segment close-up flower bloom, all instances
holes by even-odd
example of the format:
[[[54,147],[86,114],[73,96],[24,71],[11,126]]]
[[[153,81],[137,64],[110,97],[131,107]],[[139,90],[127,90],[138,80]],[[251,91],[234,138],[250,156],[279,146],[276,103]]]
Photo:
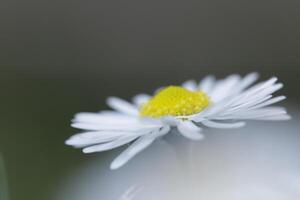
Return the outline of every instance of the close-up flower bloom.
[[[77,134],[69,138],[66,142],[67,145],[71,145],[77,148],[83,148],[84,153],[100,152],[116,148],[126,144],[130,144],[111,164],[110,169],[116,169],[122,166],[129,160],[144,149],[150,145],[158,138],[171,132],[172,129],[177,129],[180,134],[185,137],[192,140],[200,140],[205,137],[202,133],[203,127],[207,127],[223,129],[234,128],[239,128],[245,125],[245,120],[287,120],[291,118],[283,107],[276,107],[271,105],[285,99],[285,96],[279,96],[273,97],[273,93],[284,87],[282,83],[277,83],[277,78],[273,77],[266,81],[254,84],[258,78],[258,73],[251,73],[243,77],[236,75],[231,75],[221,80],[217,80],[212,76],[208,76],[199,82],[192,80],[185,81],[181,86],[170,86],[161,88],[152,96],[145,94],[139,94],[133,97],[133,104],[116,97],[109,97],[106,102],[114,111],[103,111],[96,113],[80,113],[76,114],[72,122],[72,127],[85,130],[85,132]]]

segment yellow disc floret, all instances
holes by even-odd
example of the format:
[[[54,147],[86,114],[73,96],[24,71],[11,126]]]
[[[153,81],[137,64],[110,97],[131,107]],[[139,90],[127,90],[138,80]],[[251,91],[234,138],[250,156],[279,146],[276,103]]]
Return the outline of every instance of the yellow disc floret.
[[[145,104],[141,107],[140,111],[140,115],[144,117],[152,117],[157,118],[165,116],[183,116],[195,114],[201,111],[209,106],[210,102],[209,97],[202,91],[191,91],[181,87],[177,86],[170,86],[165,88],[160,91],[151,99]]]

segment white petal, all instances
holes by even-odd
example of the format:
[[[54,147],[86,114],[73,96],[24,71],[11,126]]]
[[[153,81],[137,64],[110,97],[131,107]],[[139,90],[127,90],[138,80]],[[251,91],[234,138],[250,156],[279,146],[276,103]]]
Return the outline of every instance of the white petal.
[[[93,145],[96,144],[109,142],[125,136],[134,136],[138,137],[145,134],[149,132],[148,130],[146,131],[133,132],[119,131],[99,131],[87,132],[76,134],[72,136],[65,142],[67,145],[71,145],[77,148],[80,148]]]
[[[256,96],[255,95],[256,93],[261,91],[265,91],[265,89],[269,91],[269,87],[273,87],[271,86],[277,81],[277,78],[275,77],[272,78],[264,82],[260,83],[257,84],[253,86],[244,92],[239,96],[237,98],[239,101],[247,99],[250,97],[251,97],[255,98]],[[283,86],[280,86],[277,88],[278,86],[276,86],[275,89],[280,89]],[[265,92],[264,93],[265,95],[269,95]],[[273,90],[275,88],[270,89]],[[236,101],[236,99],[233,100]],[[269,93],[270,94],[273,92]]]
[[[137,108],[132,104],[126,101],[116,97],[109,97],[107,100],[107,104],[112,108],[115,110],[128,115],[138,116],[139,112]]]
[[[253,107],[250,108],[252,109],[256,109],[271,105],[272,104],[274,104],[283,100],[287,98],[284,96],[277,96],[279,97],[275,97],[269,100],[257,105]]]
[[[159,130],[158,135],[161,136],[162,136],[168,133],[170,130],[171,129],[170,126],[166,125],[164,126]]]
[[[169,126],[165,126],[160,129],[161,130],[156,130],[143,136],[138,139],[125,150],[116,158],[115,158],[111,164],[110,168],[113,169],[117,169],[119,168],[128,162],[130,159],[143,150],[153,143],[154,140],[158,137],[164,135],[170,131],[170,127]]]
[[[94,144],[106,142],[113,140],[123,135],[123,136],[129,134],[137,134],[135,133],[122,132],[110,131],[98,131],[96,132],[87,132],[73,135],[65,142],[67,145],[71,145],[77,147],[81,147],[88,146]]]
[[[284,108],[278,107],[266,107],[268,108],[263,108],[252,110],[248,110],[230,115],[226,117],[222,117],[219,119],[244,119],[259,120],[263,120],[264,118],[268,118],[280,115],[284,115],[286,114],[286,110]]]
[[[199,89],[202,90],[208,94],[210,94],[211,90],[213,87],[215,83],[215,77],[210,75],[211,76],[207,76],[202,80],[201,81],[199,84]]]
[[[218,102],[223,99],[231,95],[235,90],[234,86],[235,87],[238,84],[240,80],[240,76],[238,75],[231,75],[224,79],[225,80],[218,81],[216,85],[210,93],[210,98],[211,98],[213,102]]]
[[[175,117],[171,116],[164,116],[166,117],[162,117],[161,120],[163,123],[171,126],[176,126],[178,123],[178,121]]]
[[[101,113],[103,112],[97,113],[91,113],[83,112],[85,113],[80,113],[76,114],[73,120],[73,122],[88,123],[95,123],[114,124],[121,124],[136,123],[138,122],[138,118],[136,117],[130,116],[123,114],[115,112],[107,113],[109,112]]]
[[[106,131],[132,131],[151,130],[155,128],[158,128],[162,125],[154,124],[144,124],[140,123],[128,124],[117,124],[119,123],[113,124],[114,123],[108,124],[104,124],[100,123],[96,124],[84,123],[72,123],[71,125],[72,127],[86,130],[97,131],[105,130]]]
[[[235,106],[231,106],[230,108],[226,109],[227,110],[223,112],[218,116],[226,116],[226,115],[235,113],[247,110],[252,107],[265,102],[271,98],[273,97],[270,95],[269,95],[255,101],[252,101],[246,102],[242,104]]]
[[[116,158],[113,161],[110,166],[111,169],[117,169],[124,165],[126,163],[133,157],[147,147],[152,144],[152,143],[155,139],[158,136],[154,133],[150,133],[147,135],[145,135],[141,137],[138,139],[125,150]]]
[[[118,140],[113,140],[112,142],[104,143],[105,144],[100,144],[84,148],[83,151],[84,153],[88,153],[99,152],[105,151],[116,148],[123,145],[128,143],[136,139],[138,137],[136,136],[125,136],[121,138],[116,139]]]
[[[270,86],[264,87],[259,87],[263,85],[264,84],[257,84],[251,88],[238,95],[237,95],[231,99],[227,100],[226,105],[228,107],[233,107],[240,106],[244,104],[248,104],[255,105],[257,101],[258,102],[261,103],[263,99],[269,98],[271,94],[282,87],[282,84],[268,85]],[[223,103],[223,104],[225,103],[221,102],[219,103]]]
[[[102,112],[100,113],[81,113],[77,114],[73,120],[74,123],[71,124],[72,127],[88,130],[93,130],[98,131],[103,130],[118,131],[116,130],[123,131],[137,131],[147,129],[157,128],[161,127],[162,123],[160,120],[149,118],[142,118],[130,116],[127,115],[114,112]]]
[[[238,93],[242,91],[246,88],[252,84],[258,79],[259,75],[258,73],[254,72],[251,73],[247,75],[241,80],[239,84],[235,89],[236,93]]]
[[[252,119],[254,120],[259,118],[275,116],[276,115],[286,114],[286,110],[284,108],[280,107],[269,107],[265,108],[262,108],[254,110],[248,110],[234,115],[234,118],[237,119]]]
[[[239,95],[233,97],[229,97],[207,108],[203,114],[200,113],[198,117],[197,114],[194,118],[195,121],[200,121],[204,119],[240,119],[233,115],[239,115],[240,112],[246,112],[252,107],[264,102],[272,97],[269,95],[278,90],[282,87],[281,83],[277,84],[273,84],[278,80],[276,78],[272,78],[267,81],[258,84],[247,90]]]
[[[206,119],[204,118],[206,114],[206,110],[203,111],[197,114],[191,115],[187,117],[188,119],[188,120],[196,122],[199,122]]]
[[[226,105],[224,101],[222,101],[216,104],[211,105],[203,111],[197,114],[196,114],[189,119],[196,122],[199,122],[205,119],[208,119],[217,114],[220,113],[224,112],[226,108]]]
[[[216,122],[208,120],[204,121],[201,122],[201,123],[206,126],[208,127],[217,128],[224,129],[239,128],[245,125],[245,122],[228,123],[224,123]]]
[[[185,82],[182,84],[182,88],[183,87],[191,91],[196,91],[198,89],[197,84],[195,80],[189,80]]]
[[[146,103],[150,100],[151,96],[146,94],[139,94],[133,97],[133,102],[139,107]]]
[[[204,136],[205,135],[201,134],[202,129],[201,128],[197,126],[193,123],[189,121],[183,121],[182,123],[181,121],[177,127],[178,131],[185,137],[192,140],[200,140],[204,138]]]
[[[279,115],[276,115],[268,117],[264,117],[260,119],[256,119],[259,120],[264,120],[277,121],[286,120],[290,120],[291,118],[291,116],[287,114],[283,114]]]
[[[244,112],[247,114],[248,110],[255,106],[265,102],[267,100],[271,98],[271,94],[276,91],[280,89],[282,86],[282,84],[275,84],[275,85],[265,88],[261,87],[261,90],[256,90],[256,93],[249,95],[249,93],[253,93],[248,91],[247,91],[239,96],[227,99],[224,100],[212,105],[208,108],[200,113],[196,115],[194,115],[192,119],[197,122],[201,121],[204,119],[237,119],[239,118],[229,117],[233,115],[239,115],[240,112]],[[275,99],[271,101],[266,102],[265,106],[268,104],[274,103],[280,100],[284,97],[280,97]]]
[[[256,92],[256,93],[248,95],[246,95],[243,97],[243,101],[257,101],[259,99],[264,98],[264,97],[269,95],[275,92],[283,87],[283,84],[279,83],[277,84],[275,84],[264,89]],[[240,101],[242,101],[241,99]]]
[[[238,112],[229,113],[224,115],[216,116],[212,119],[220,120],[237,119],[250,119],[254,120],[256,119],[260,119],[264,117],[268,117],[276,115],[286,114],[286,110],[284,108],[278,107],[266,107],[268,108],[253,109],[249,109],[241,110]]]

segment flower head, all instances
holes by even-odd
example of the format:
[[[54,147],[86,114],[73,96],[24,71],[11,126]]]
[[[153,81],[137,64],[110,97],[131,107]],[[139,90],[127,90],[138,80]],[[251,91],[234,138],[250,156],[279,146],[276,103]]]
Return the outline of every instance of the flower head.
[[[158,118],[166,116],[185,116],[195,114],[200,112],[204,109],[209,106],[210,101],[208,97],[204,92],[200,91],[191,91],[182,87],[176,86],[170,86],[165,88],[160,91],[146,103],[140,108],[140,115],[143,117],[151,117]]]
[[[73,127],[85,130],[85,132],[77,134],[68,139],[65,143],[74,147],[83,148],[84,153],[100,152],[112,149],[130,143],[130,146],[121,153],[111,164],[111,169],[116,169],[120,167],[138,153],[153,143],[155,139],[164,135],[170,132],[171,128],[177,128],[178,132],[185,137],[194,140],[199,140],[203,139],[202,130],[201,126],[216,128],[238,128],[245,125],[244,120],[286,120],[290,118],[284,108],[269,106],[286,98],[282,96],[273,97],[272,94],[281,88],[284,84],[276,83],[277,79],[276,77],[249,87],[259,78],[255,72],[242,77],[238,75],[231,75],[222,80],[217,80],[212,76],[205,77],[199,84],[193,80],[187,81],[180,86],[171,86],[163,88],[152,97],[146,94],[141,94],[134,96],[132,104],[116,97],[109,97],[106,102],[114,111],[103,111],[96,113],[80,113],[74,116],[72,125]]]

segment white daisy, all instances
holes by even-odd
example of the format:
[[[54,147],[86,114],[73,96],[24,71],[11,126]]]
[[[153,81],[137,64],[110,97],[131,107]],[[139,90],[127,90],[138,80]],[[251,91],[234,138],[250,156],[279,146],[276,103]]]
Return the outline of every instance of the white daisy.
[[[195,140],[199,140],[203,139],[202,130],[201,126],[216,128],[238,128],[245,125],[244,120],[286,120],[291,118],[283,107],[271,107],[270,105],[285,99],[285,96],[280,96],[274,97],[271,95],[282,87],[283,83],[276,83],[277,79],[274,77],[250,87],[256,81],[258,77],[257,73],[251,73],[242,78],[240,75],[231,75],[222,80],[217,80],[212,76],[205,77],[199,84],[193,80],[187,81],[180,86],[171,86],[162,88],[153,96],[142,94],[136,95],[131,103],[116,97],[109,97],[106,102],[114,111],[103,111],[96,113],[82,113],[76,114],[73,120],[72,126],[87,131],[73,136],[66,141],[66,144],[79,148],[83,148],[84,153],[100,152],[116,148],[130,143],[130,146],[119,155],[111,164],[111,169],[116,169],[122,166],[129,160],[148,146],[155,141],[155,139],[169,133],[172,128],[177,128],[178,132],[188,139]]]

